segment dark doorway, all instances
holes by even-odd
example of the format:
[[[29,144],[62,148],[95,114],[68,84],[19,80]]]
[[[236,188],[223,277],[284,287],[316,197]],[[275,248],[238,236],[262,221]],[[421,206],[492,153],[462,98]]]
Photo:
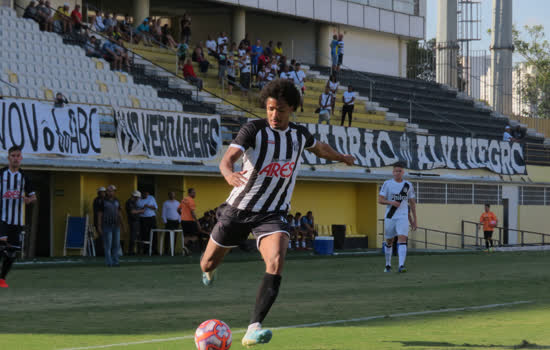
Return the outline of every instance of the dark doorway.
[[[139,175],[138,178],[138,190],[143,193],[143,192],[147,192],[151,195],[155,196],[155,176],[153,175]]]
[[[50,173],[39,171],[25,171],[26,175],[28,176],[31,183],[37,196],[37,201],[31,205],[26,206],[25,214],[26,222],[25,229],[26,233],[25,240],[25,255],[27,258],[40,257],[50,257],[51,231],[51,204],[50,181]]]

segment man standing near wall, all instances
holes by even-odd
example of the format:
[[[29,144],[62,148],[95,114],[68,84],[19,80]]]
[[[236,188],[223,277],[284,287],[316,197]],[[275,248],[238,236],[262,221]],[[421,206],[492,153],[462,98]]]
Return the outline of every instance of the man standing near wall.
[[[164,202],[162,210],[162,219],[166,230],[175,230],[179,229],[180,223],[180,215],[178,212],[178,208],[180,204],[175,198],[175,192],[169,192],[168,197],[169,199]],[[161,249],[165,249],[162,246]]]
[[[23,204],[29,204],[36,201],[36,196],[28,179],[20,169],[22,158],[22,149],[18,146],[13,146],[8,151],[8,167],[4,168],[0,170],[0,193],[2,200],[0,200],[0,260],[2,260],[2,265],[0,273],[0,288],[9,288],[5,280],[16,258],[17,252],[21,250],[21,234],[23,227]]]
[[[115,195],[116,187],[113,185],[109,185],[106,192],[106,196],[103,201],[103,205],[98,214],[99,234],[103,236],[106,266],[111,267],[116,267],[120,266],[119,262],[120,242],[120,228],[122,221],[122,210],[119,202]]]
[[[199,241],[201,252],[202,250],[202,243],[200,237],[198,233],[198,221],[195,213],[196,207],[195,202],[196,192],[194,188],[189,188],[187,197],[182,200],[177,209],[177,211],[181,216],[181,223],[184,236],[187,240],[187,244],[189,244],[191,236],[192,237],[196,235]],[[186,247],[185,241],[182,246]]]
[[[480,218],[480,223],[483,224],[484,237],[486,245],[487,252],[494,251],[494,246],[492,236],[494,229],[498,224],[498,220],[496,216],[490,209],[490,204],[485,204],[485,209]]]
[[[154,197],[155,196],[150,195],[148,191],[144,189],[143,193],[143,197],[138,201],[138,208],[143,209],[143,213],[140,214],[140,235],[141,241],[149,242],[150,236],[150,231],[156,227],[156,210],[158,210],[158,206]],[[156,236],[153,236],[153,242],[150,242],[154,248],[156,245]],[[146,247],[142,245],[141,253],[146,255]]]
[[[129,231],[129,238],[128,255],[135,255],[135,243],[139,236],[140,230],[140,216],[144,211],[144,209],[138,209],[138,201],[141,197],[141,193],[137,190],[133,192],[131,197],[126,201],[125,206],[127,215]]]
[[[93,204],[94,228],[98,234],[95,243],[96,253],[98,256],[103,255],[103,242],[102,237],[99,233],[98,213],[103,206],[103,201],[105,197],[106,193],[105,187],[99,187],[97,190],[97,197],[94,199]]]

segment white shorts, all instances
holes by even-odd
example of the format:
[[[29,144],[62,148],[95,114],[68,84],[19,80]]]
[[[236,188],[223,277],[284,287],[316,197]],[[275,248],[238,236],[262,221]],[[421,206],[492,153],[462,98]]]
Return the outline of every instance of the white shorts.
[[[408,236],[409,226],[408,218],[403,218],[389,219],[385,218],[384,223],[384,227],[385,231],[384,236],[385,239],[391,239],[397,236]]]

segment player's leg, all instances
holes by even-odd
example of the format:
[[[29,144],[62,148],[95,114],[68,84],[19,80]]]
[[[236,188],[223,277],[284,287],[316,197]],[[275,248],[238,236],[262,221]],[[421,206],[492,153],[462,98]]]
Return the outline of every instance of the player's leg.
[[[258,238],[258,247],[266,266],[266,270],[259,288],[257,294],[255,306],[247,332],[243,338],[242,344],[247,346],[269,342],[272,336],[271,331],[263,329],[261,325],[278,295],[282,277],[281,277],[289,239],[288,233],[284,232],[275,232]]]
[[[8,286],[5,280],[13,265],[16,259],[16,255],[20,248],[20,234],[21,230],[18,226],[12,225],[8,225],[3,222],[1,226],[2,232],[2,236],[5,236],[1,243],[3,247],[0,251],[0,256],[2,256],[2,266],[0,272],[0,288],[7,288]]]
[[[487,251],[489,248],[489,231],[484,231],[484,238]]]
[[[203,273],[203,283],[208,286],[212,283],[214,278],[215,270],[223,260],[225,256],[232,248],[228,247],[223,247],[219,245],[214,241],[210,238],[208,242],[207,246],[202,257],[200,261],[200,266]]]
[[[397,242],[399,265],[399,272],[406,272],[405,263],[407,252],[407,246],[409,225],[408,218],[397,219],[396,226],[396,231],[398,239]]]
[[[385,245],[384,249],[385,261],[385,268],[384,272],[391,272],[391,261],[393,250],[393,241],[396,234],[395,229],[395,221],[391,219],[385,219],[384,226],[384,231]]]

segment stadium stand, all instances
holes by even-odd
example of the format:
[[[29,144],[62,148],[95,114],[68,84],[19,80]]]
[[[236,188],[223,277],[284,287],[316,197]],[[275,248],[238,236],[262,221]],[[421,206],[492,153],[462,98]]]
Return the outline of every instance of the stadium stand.
[[[374,80],[374,87],[372,92],[373,100],[402,118],[407,119],[432,133],[459,136],[471,136],[495,139],[501,139],[505,125],[516,125],[518,122],[496,114],[489,109],[478,105],[471,99],[461,97],[457,91],[448,89],[436,83],[402,78],[366,72],[360,72],[342,69],[339,74],[341,84],[352,84],[356,91],[369,96],[371,87],[369,79]],[[544,136],[533,129],[528,129],[526,142],[535,143],[540,143],[544,142]],[[325,75],[330,74],[330,67],[312,65],[311,69]]]

